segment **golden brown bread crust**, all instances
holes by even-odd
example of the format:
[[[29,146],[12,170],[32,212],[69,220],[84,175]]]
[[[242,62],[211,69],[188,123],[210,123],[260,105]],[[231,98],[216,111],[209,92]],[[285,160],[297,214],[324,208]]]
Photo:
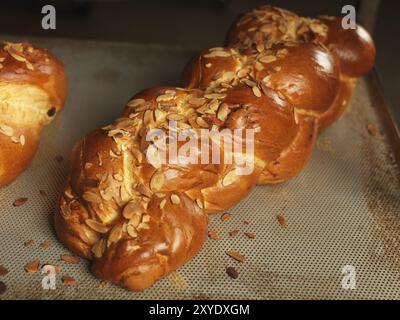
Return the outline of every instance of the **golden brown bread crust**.
[[[272,184],[282,182],[297,175],[307,164],[311,156],[317,135],[317,119],[314,117],[299,115],[299,127],[295,136],[290,146],[280,153],[279,157],[274,160],[267,163],[258,180],[258,184],[262,185],[265,184]]]
[[[337,17],[319,17],[320,21],[324,23],[328,26],[328,32],[327,37],[324,43],[329,49],[339,60],[342,74],[343,74],[349,77],[358,78],[367,73],[373,66],[375,61],[376,51],[373,40],[365,29],[361,26],[357,25],[356,29],[343,29],[341,25],[341,19]]]
[[[136,291],[143,290],[193,257],[203,244],[207,227],[207,214],[225,210],[235,205],[257,184],[269,184],[284,181],[298,174],[306,165],[312,153],[318,130],[328,126],[342,114],[354,88],[356,79],[372,67],[371,60],[374,55],[373,42],[356,31],[343,31],[353,44],[341,40],[333,18],[313,19],[303,18],[285,10],[265,6],[255,9],[239,18],[230,30],[226,47],[206,50],[190,61],[183,73],[184,88],[170,87],[156,87],[139,92],[127,104],[121,117],[108,126],[94,131],[82,139],[73,150],[71,174],[60,200],[60,209],[55,219],[58,238],[77,254],[93,260],[92,271],[98,277]],[[211,162],[211,152],[215,146],[222,158],[230,152],[224,144],[214,144],[222,136],[227,139],[232,138],[232,132],[245,129],[254,129],[254,169],[246,175],[237,175],[244,167],[243,163]],[[169,148],[177,138],[174,133],[183,134],[189,127],[196,136],[205,128],[221,134],[209,144],[203,136],[187,149],[184,142],[178,140],[177,149],[208,161],[193,163],[182,162]],[[167,138],[147,139],[154,128],[163,132]],[[251,139],[246,134],[235,136],[235,141],[246,143]],[[354,51],[350,60],[341,54],[343,50]],[[168,121],[175,121],[175,130],[168,126]],[[165,148],[167,161],[160,161]],[[358,61],[367,57],[367,62]]]
[[[28,43],[15,43],[5,42],[0,45],[0,168],[0,187],[7,185],[26,169],[33,157],[38,147],[42,127],[52,121],[57,113],[62,109],[66,96],[66,78],[62,63],[48,52],[42,49],[35,48]]]

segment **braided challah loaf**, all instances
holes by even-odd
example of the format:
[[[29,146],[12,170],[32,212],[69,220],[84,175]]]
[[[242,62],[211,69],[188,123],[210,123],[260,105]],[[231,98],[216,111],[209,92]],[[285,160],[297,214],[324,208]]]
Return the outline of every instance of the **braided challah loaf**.
[[[26,169],[33,157],[38,147],[42,127],[48,124],[63,107],[66,96],[66,78],[62,63],[48,52],[42,49],[35,48],[28,43],[15,43],[5,42],[0,45],[0,187],[7,185]]]
[[[316,20],[300,17],[285,10],[264,6],[243,15],[231,28],[226,47],[206,50],[190,62],[184,73],[184,88],[168,87],[156,87],[140,92],[129,101],[122,116],[110,125],[90,133],[77,144],[73,152],[71,174],[60,200],[60,211],[56,214],[55,223],[58,236],[62,242],[80,256],[93,260],[92,269],[96,276],[136,291],[145,289],[192,258],[204,243],[209,214],[228,209],[244,198],[256,184],[274,183],[286,180],[298,174],[307,163],[314,145],[318,129],[328,126],[342,113],[352,93],[356,80],[373,66],[375,52],[372,40],[360,26],[355,30],[342,30],[339,18],[324,17]],[[213,150],[220,151],[220,159],[228,153],[226,145],[213,142],[209,143],[201,138],[185,149],[186,140],[176,138],[187,129],[197,133],[204,129],[226,133],[243,145],[251,139],[241,129],[254,130],[254,149],[241,155],[244,160],[254,155],[252,171],[245,174],[238,174],[246,167],[246,161],[212,161]],[[196,162],[180,161],[180,155],[187,155],[191,151],[202,161]],[[155,128],[166,134],[163,138],[149,140],[149,135]],[[183,154],[171,152],[172,142]],[[233,136],[232,132],[241,132]]]

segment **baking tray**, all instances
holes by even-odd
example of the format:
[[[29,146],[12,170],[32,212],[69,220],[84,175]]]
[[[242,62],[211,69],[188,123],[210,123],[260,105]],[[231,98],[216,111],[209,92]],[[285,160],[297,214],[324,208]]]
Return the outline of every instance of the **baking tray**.
[[[48,48],[64,61],[69,78],[69,94],[66,108],[53,124],[44,130],[39,150],[31,166],[16,182],[0,191],[0,265],[4,265],[10,273],[0,278],[8,287],[1,299],[400,299],[400,194],[399,171],[396,161],[400,148],[398,132],[384,103],[376,77],[373,73],[359,81],[349,111],[336,123],[320,135],[311,162],[299,176],[288,182],[272,186],[259,186],[245,199],[230,211],[232,218],[224,223],[218,214],[212,218],[210,229],[220,233],[221,240],[207,240],[201,252],[189,263],[142,293],[133,293],[113,285],[105,285],[89,273],[89,263],[82,260],[78,265],[68,265],[60,260],[60,255],[68,251],[55,238],[53,219],[57,201],[68,172],[68,157],[73,144],[84,134],[99,126],[107,124],[120,114],[125,102],[135,93],[149,86],[178,84],[181,70],[192,53],[184,49],[153,45],[46,39],[31,39],[35,44]],[[24,270],[25,263],[38,259],[42,263],[60,264],[63,270],[57,275],[56,290],[43,290],[41,284],[43,273],[26,274]],[[355,289],[343,289],[344,266],[350,266],[355,273]],[[239,251],[247,257],[244,263],[235,262],[225,252],[229,250]],[[70,275],[78,281],[74,286],[63,286],[61,280],[62,275]],[[375,136],[370,135],[365,126],[372,122],[382,131]],[[240,274],[236,280],[226,274],[227,266],[234,266]],[[30,199],[23,206],[13,207],[13,201],[21,196]],[[277,218],[282,213],[288,224],[285,229]],[[234,229],[241,230],[236,237],[229,236],[228,232]],[[41,242],[50,242],[50,247],[46,249],[40,247]],[[248,239],[243,232],[254,233],[255,239]],[[30,247],[23,246],[26,240],[35,240]],[[46,191],[47,196],[40,194],[40,190]],[[11,37],[1,37],[5,39],[19,40]]]

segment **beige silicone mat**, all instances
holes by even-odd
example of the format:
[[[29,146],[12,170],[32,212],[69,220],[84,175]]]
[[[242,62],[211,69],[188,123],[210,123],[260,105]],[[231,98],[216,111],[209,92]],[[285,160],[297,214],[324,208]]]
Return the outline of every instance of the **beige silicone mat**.
[[[300,176],[286,183],[274,186],[258,187],[236,207],[231,210],[232,220],[222,222],[216,214],[209,228],[218,231],[222,240],[207,240],[201,253],[179,271],[160,281],[144,293],[133,293],[112,285],[104,287],[89,271],[89,264],[84,261],[77,265],[68,265],[60,260],[60,254],[68,251],[55,239],[52,221],[57,199],[67,174],[69,152],[74,142],[81,136],[97,126],[106,124],[119,115],[125,102],[136,92],[150,86],[178,84],[180,72],[191,53],[177,48],[112,43],[35,39],[35,43],[51,50],[65,62],[69,78],[69,96],[66,109],[51,126],[44,130],[40,149],[30,168],[13,185],[0,190],[0,263],[10,271],[0,279],[9,287],[0,299],[193,299],[276,299],[319,299],[400,298],[400,188],[399,175],[386,134],[370,135],[366,129],[367,123],[373,123],[383,130],[387,124],[383,124],[376,113],[383,108],[373,75],[359,81],[349,112],[338,122],[321,135],[310,163]],[[23,269],[26,263],[38,259],[42,262],[62,265],[55,290],[45,290],[41,288],[42,273],[26,274]],[[341,285],[343,276],[342,269],[347,265],[354,266],[356,273],[356,289],[344,290]],[[225,254],[227,250],[237,250],[248,258],[243,264],[235,261]],[[68,274],[77,280],[76,286],[66,287],[61,284],[61,276]],[[240,272],[237,279],[230,278],[224,270],[232,265]],[[12,207],[13,200],[22,197],[30,198],[24,206]],[[276,217],[282,212],[286,218],[289,226],[283,228]],[[239,235],[232,237],[227,234],[231,229],[240,229]],[[51,244],[48,249],[42,249],[39,244],[47,241]],[[24,242],[31,239],[35,242],[29,247],[24,247]],[[248,239],[243,232],[252,232],[255,239]],[[66,160],[58,162],[55,158],[60,155]],[[48,196],[40,195],[39,190],[44,190]]]

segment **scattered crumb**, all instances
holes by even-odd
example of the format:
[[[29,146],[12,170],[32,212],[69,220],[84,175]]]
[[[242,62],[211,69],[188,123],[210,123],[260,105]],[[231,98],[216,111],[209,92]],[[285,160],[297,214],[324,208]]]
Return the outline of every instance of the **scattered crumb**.
[[[24,242],[24,246],[26,247],[30,246],[35,242],[32,240],[28,240]]]
[[[255,238],[255,234],[247,232],[244,233],[246,237],[250,239],[254,239]]]
[[[244,220],[243,222],[245,225],[249,225],[250,223],[250,221],[249,220]]]
[[[378,134],[379,130],[377,126],[375,124],[371,123],[367,124],[367,129],[370,135],[374,136]]]
[[[245,256],[236,251],[230,250],[232,251],[227,251],[226,253],[232,258],[240,262],[244,262],[246,258]]]
[[[209,238],[213,239],[214,240],[220,240],[221,238],[216,231],[210,230],[208,233]]]
[[[234,229],[234,230],[229,231],[229,235],[233,237],[234,236],[236,236],[239,232],[239,230],[238,229]]]
[[[0,276],[4,276],[8,274],[8,272],[7,268],[3,267],[5,266],[0,265]]]
[[[41,248],[46,249],[50,247],[50,243],[48,242],[44,242],[40,244],[40,246]]]
[[[226,212],[222,214],[220,219],[222,220],[220,221],[224,221],[224,222],[229,220],[231,219],[231,215],[227,212]]]
[[[38,272],[40,263],[39,260],[34,260],[36,261],[32,261],[26,264],[25,269],[26,272],[29,273],[34,273]]]
[[[47,196],[47,193],[43,190],[39,190],[40,195],[45,196]]]
[[[278,214],[277,217],[278,221],[283,228],[287,228],[288,224],[288,221],[287,220],[282,213]]]
[[[24,205],[28,200],[28,198],[20,198],[16,199],[13,203],[13,206],[18,207]]]
[[[239,274],[237,270],[233,267],[227,267],[226,269],[226,273],[232,278],[234,279],[238,278]]]

